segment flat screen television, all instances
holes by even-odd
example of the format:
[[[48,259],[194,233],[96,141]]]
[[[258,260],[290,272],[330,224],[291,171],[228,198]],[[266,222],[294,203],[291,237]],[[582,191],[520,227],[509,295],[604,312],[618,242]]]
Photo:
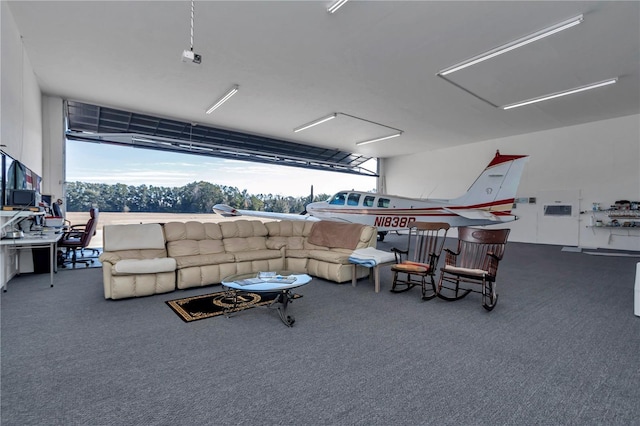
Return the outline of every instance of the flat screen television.
[[[35,190],[27,190],[15,189],[9,191],[9,197],[8,204],[12,206],[37,206],[37,198]]]

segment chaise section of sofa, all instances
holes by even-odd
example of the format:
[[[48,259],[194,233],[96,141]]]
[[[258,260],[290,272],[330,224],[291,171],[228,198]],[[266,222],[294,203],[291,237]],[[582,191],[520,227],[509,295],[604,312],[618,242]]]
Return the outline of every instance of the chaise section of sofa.
[[[314,276],[340,283],[352,280],[352,266],[348,259],[354,249],[369,247],[375,247],[377,239],[376,227],[357,224],[349,224],[326,221],[313,222],[309,221],[281,221],[265,223],[269,233],[267,245],[274,248],[284,248],[286,269],[307,273]],[[356,276],[360,278],[368,275],[368,270],[363,267],[356,267]]]
[[[168,257],[162,227],[158,224],[133,224],[131,225],[108,225],[103,228],[103,252],[99,258],[102,263],[104,292],[106,299],[117,299],[144,296],[175,291],[175,275],[176,263],[175,259]]]

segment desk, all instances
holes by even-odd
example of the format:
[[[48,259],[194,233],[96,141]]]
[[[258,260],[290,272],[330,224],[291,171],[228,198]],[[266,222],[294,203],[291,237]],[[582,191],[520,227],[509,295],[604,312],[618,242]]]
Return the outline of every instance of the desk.
[[[14,239],[4,239],[0,240],[0,246],[4,246],[12,250],[39,248],[49,248],[50,252],[50,286],[53,287],[53,282],[54,272],[57,272],[56,254],[58,241],[62,238],[62,233],[44,232],[40,232],[36,233],[25,233],[24,238]],[[3,291],[7,291],[8,282],[3,283]],[[17,256],[17,269],[19,272],[19,256]],[[4,281],[4,276],[2,278]]]

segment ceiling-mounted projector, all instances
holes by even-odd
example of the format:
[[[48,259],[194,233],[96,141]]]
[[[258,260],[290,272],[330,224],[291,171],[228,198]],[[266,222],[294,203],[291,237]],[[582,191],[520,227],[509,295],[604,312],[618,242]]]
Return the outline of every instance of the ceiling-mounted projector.
[[[184,50],[182,54],[182,61],[185,62],[192,62],[196,64],[200,64],[201,62],[201,55],[195,53],[191,50]]]

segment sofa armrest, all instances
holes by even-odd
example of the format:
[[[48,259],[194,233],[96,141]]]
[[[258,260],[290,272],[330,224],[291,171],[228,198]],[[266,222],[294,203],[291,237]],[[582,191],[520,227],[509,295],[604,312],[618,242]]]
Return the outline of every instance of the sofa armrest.
[[[110,262],[108,263],[114,264],[121,260],[122,259],[118,254],[111,252],[104,252],[99,255],[99,261],[102,263]]]
[[[115,274],[151,274],[176,271],[176,260],[172,258],[155,258],[153,259],[125,259],[121,260],[114,265],[113,269]]]

